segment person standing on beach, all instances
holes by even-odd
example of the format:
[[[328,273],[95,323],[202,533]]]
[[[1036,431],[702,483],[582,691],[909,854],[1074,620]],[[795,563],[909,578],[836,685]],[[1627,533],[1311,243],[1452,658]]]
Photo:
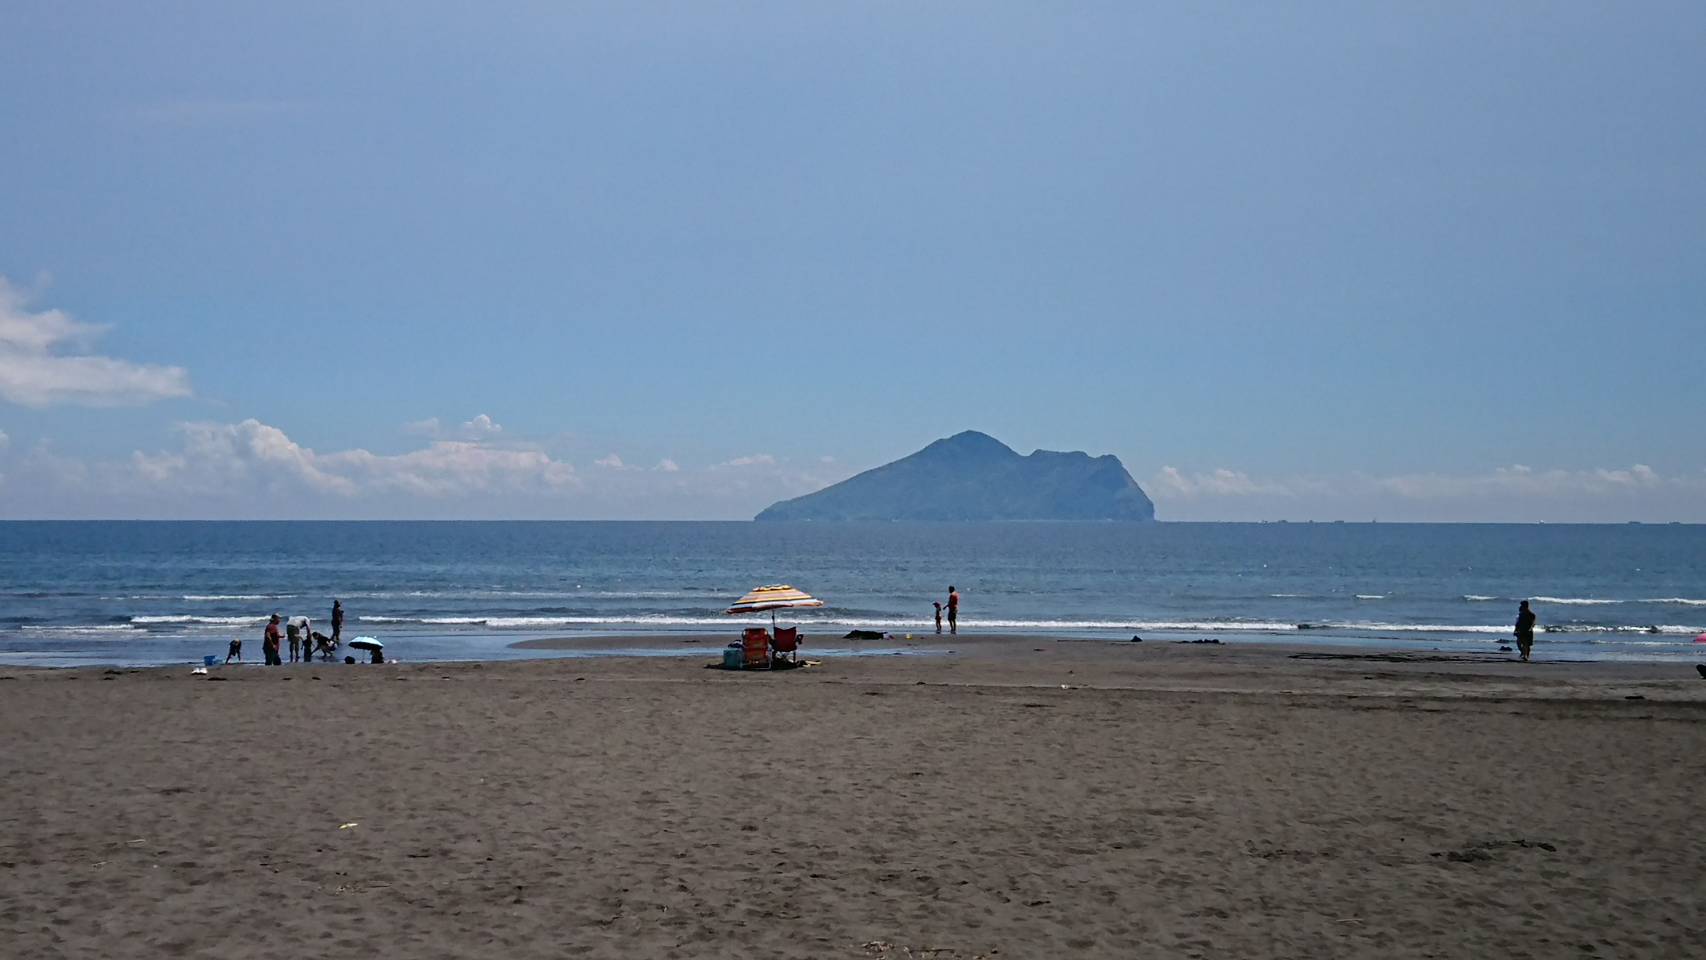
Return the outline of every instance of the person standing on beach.
[[[950,634],[957,634],[957,618],[960,602],[960,597],[955,586],[950,585],[948,597],[947,610]]]
[[[263,635],[263,653],[266,666],[282,665],[282,661],[279,655],[281,636],[279,625],[281,618],[276,612],[271,617]]]
[[[1520,661],[1529,662],[1534,640],[1534,630],[1537,617],[1532,611],[1527,600],[1523,600],[1520,604],[1514,632],[1520,653]]]
[[[286,625],[291,644],[294,663],[297,647],[299,641],[301,646],[301,660],[305,663],[312,661],[312,636],[311,621],[306,616],[298,615],[289,619]]]
[[[934,617],[935,633],[939,635],[942,633],[942,622],[943,604],[938,601],[933,601],[934,609]]]
[[[341,642],[341,628],[344,616],[340,601],[335,598],[331,613],[331,630],[330,643],[332,648],[336,648]]]

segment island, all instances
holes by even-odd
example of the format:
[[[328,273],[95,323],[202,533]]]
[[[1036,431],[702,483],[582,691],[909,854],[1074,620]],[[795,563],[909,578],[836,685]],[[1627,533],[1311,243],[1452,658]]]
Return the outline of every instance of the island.
[[[813,493],[773,504],[754,517],[758,521],[1074,521],[1153,522],[1155,506],[1116,456],[1039,450],[1024,456],[987,434],[970,430],[936,441],[906,457],[862,473]]]

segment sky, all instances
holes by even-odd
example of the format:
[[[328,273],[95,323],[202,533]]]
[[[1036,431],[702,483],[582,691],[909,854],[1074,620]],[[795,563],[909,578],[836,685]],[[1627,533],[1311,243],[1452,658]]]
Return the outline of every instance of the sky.
[[[1706,4],[1676,3],[437,3],[10,3],[0,44],[0,518],[739,518],[971,428],[1015,446],[1118,454],[1167,520],[1706,521],[1706,109]]]

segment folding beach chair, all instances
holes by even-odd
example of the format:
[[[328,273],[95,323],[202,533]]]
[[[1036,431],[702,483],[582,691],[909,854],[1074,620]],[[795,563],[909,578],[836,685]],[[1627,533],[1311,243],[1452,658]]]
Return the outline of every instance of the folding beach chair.
[[[793,662],[798,662],[797,654],[799,643],[802,638],[795,627],[778,628],[771,644],[774,660],[786,659]]]
[[[770,637],[768,631],[760,627],[744,629],[742,637],[743,654],[743,669],[768,669],[770,665],[770,657],[769,653]]]

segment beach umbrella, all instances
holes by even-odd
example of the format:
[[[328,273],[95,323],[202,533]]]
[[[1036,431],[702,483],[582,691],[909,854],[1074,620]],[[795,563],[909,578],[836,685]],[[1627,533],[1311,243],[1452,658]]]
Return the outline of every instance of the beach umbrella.
[[[769,611],[772,615],[772,625],[775,626],[775,610],[784,609],[822,607],[825,602],[789,585],[779,584],[758,587],[744,595],[725,611],[730,615]]]
[[[358,637],[349,642],[349,646],[354,649],[369,651],[383,649],[383,643],[375,638],[369,637]]]

